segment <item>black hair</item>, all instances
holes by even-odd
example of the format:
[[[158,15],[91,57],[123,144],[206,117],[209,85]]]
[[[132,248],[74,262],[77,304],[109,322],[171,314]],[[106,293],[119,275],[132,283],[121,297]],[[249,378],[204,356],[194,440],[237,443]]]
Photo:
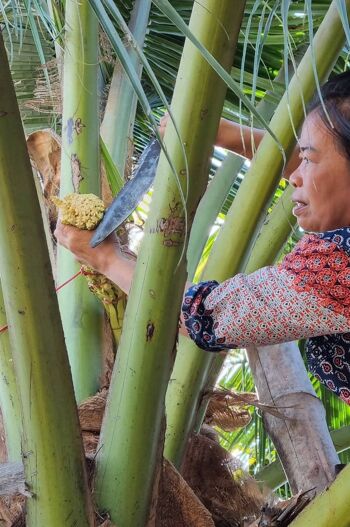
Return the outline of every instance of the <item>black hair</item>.
[[[327,128],[335,138],[337,143],[350,161],[350,70],[341,74],[335,75],[328,80],[321,88],[321,94],[324,106],[327,112],[325,112],[318,94],[308,107],[309,113],[314,111],[318,112],[318,114]]]

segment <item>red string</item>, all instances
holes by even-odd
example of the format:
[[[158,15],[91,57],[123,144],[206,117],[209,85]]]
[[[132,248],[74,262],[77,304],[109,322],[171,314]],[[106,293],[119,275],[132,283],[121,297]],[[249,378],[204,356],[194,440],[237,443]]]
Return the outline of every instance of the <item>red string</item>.
[[[55,289],[57,293],[59,291],[68,284],[80,275],[82,274],[82,270],[80,269],[77,273],[68,279],[68,280],[61,284]],[[8,329],[8,325],[3,325],[5,326],[0,327],[0,334],[4,332]]]
[[[60,291],[60,290],[76,278],[80,275],[82,274],[82,270],[80,269],[76,274],[71,277],[66,281],[60,285],[56,288],[56,292]]]

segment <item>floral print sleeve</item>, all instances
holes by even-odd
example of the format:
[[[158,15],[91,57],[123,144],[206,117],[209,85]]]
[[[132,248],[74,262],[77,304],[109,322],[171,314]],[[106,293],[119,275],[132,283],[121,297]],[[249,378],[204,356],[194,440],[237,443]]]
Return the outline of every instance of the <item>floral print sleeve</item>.
[[[199,347],[208,351],[221,351],[225,346],[225,338],[216,338],[214,330],[214,319],[212,315],[212,310],[205,309],[205,301],[208,296],[219,284],[215,281],[210,281],[197,284],[191,287],[187,292],[185,296],[182,309],[184,322],[189,334]]]
[[[320,234],[305,235],[292,252],[279,265],[263,268],[249,275],[240,274],[220,284],[216,282],[206,282],[194,286],[186,293],[183,306],[184,321],[190,337],[203,349],[211,351],[256,345],[269,345],[308,337],[306,352],[310,370],[316,377],[350,405],[350,227]]]
[[[350,255],[336,243],[320,235],[306,235],[280,265],[263,268],[249,275],[240,274],[220,284],[213,282],[202,283],[194,286],[186,293],[183,308],[185,324],[190,335],[200,347],[209,351],[215,351],[225,348],[244,347],[250,345],[266,345],[322,335],[346,332],[350,330]]]

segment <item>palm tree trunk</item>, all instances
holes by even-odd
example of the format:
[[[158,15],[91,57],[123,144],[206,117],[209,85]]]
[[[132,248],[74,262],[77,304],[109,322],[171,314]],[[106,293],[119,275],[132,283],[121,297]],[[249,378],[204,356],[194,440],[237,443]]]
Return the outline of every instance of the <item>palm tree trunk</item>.
[[[248,356],[260,401],[280,408],[280,412],[285,418],[280,418],[264,413],[264,425],[277,451],[293,493],[296,493],[314,488],[318,491],[323,490],[336,476],[335,466],[340,462],[329,433],[322,402],[317,398],[307,374],[298,346],[294,343],[288,343],[274,346],[266,346],[258,348],[251,347],[247,349]]]
[[[23,414],[22,453],[28,490],[33,494],[27,503],[27,527],[58,527],[74,525],[81,527],[93,527],[93,513],[89,495],[81,437],[70,372],[42,220],[21,121],[3,42],[0,35],[0,146],[0,237],[2,244],[0,255],[0,271],[12,353]]]
[[[97,90],[98,46],[98,21],[88,2],[78,2],[74,0],[67,0],[66,7],[64,61],[63,109],[62,126],[62,152],[60,196],[64,197],[67,193],[76,192],[100,194],[99,135],[99,123]],[[76,280],[70,287],[61,291],[59,298],[60,309],[72,372],[76,398],[79,403],[98,390],[102,367],[102,346],[103,310],[101,304],[89,291],[84,280]],[[57,283],[63,283],[78,271],[79,266],[70,253],[60,245],[57,256]]]
[[[144,526],[150,513],[150,504],[154,482],[159,468],[159,454],[162,450],[165,394],[173,362],[179,314],[186,274],[183,248],[196,206],[207,184],[209,160],[225,95],[225,86],[190,42],[186,42],[175,89],[172,107],[186,152],[190,179],[188,184],[182,147],[173,126],[167,127],[165,142],[183,189],[188,188],[187,211],[187,225],[182,199],[177,182],[166,158],[161,156],[157,171],[151,210],[147,223],[126,311],[122,336],[114,369],[107,407],[100,438],[100,449],[97,456],[96,496],[99,507],[109,512],[113,521],[121,527]],[[243,12],[244,1],[233,4],[231,0],[206,0],[193,6],[190,28],[226,68],[230,67]],[[190,70],[196,75],[187,75]]]

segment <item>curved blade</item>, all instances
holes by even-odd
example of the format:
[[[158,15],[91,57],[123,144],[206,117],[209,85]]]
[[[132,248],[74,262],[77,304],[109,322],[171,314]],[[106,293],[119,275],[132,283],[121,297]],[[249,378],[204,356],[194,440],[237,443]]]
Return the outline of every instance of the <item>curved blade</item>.
[[[95,247],[101,243],[105,238],[119,227],[123,221],[125,221],[135,209],[144,195],[149,189],[153,182],[155,175],[161,148],[157,139],[153,139],[149,145],[145,149],[140,158],[138,166],[132,179],[128,181],[119,193],[114,199],[97,228],[90,242],[91,247]]]

